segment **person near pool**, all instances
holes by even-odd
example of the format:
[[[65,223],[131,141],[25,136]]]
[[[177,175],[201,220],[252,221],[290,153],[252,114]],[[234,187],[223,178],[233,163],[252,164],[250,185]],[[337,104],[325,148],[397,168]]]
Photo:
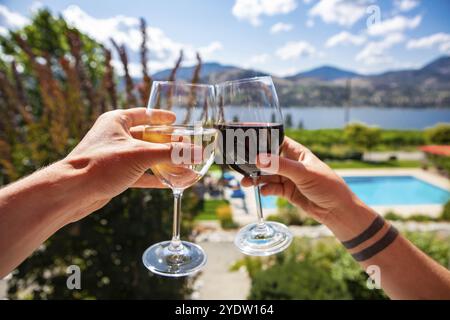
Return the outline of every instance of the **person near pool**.
[[[109,111],[100,116],[81,142],[64,158],[20,180],[0,189],[0,277],[6,276],[54,233],[64,226],[81,219],[105,205],[111,198],[130,188],[164,188],[159,180],[145,172],[155,163],[169,162],[173,144],[155,144],[140,140],[142,133],[141,124],[171,124],[175,119],[175,115],[169,111],[156,110],[149,116],[144,108]],[[311,217],[327,226],[349,251],[365,270],[370,265],[377,265],[381,273],[381,286],[391,299],[450,299],[450,272],[418,249],[357,197],[339,176],[304,146],[286,137],[283,143],[281,156],[273,155],[259,159],[256,165],[274,175],[260,176],[258,183],[262,184],[261,190],[263,194],[281,196],[308,213]],[[242,186],[250,186],[253,182],[248,178],[243,178]],[[272,161],[277,161],[277,166],[270,165]]]

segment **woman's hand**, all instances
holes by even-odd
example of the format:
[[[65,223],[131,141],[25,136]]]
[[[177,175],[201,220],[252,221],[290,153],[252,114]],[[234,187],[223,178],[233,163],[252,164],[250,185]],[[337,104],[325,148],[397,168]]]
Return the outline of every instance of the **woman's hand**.
[[[341,177],[340,177],[323,162],[319,159],[307,148],[291,139],[286,137],[281,147],[282,152],[282,156],[270,155],[259,156],[257,165],[261,170],[275,175],[262,176],[258,178],[258,183],[262,183],[261,192],[264,195],[274,195],[284,197],[290,202],[306,211],[313,218],[322,223],[326,223],[331,214],[338,214],[343,210],[349,210],[356,203],[360,203],[359,199],[350,190]],[[252,178],[246,177],[242,181],[242,186],[251,186],[253,182]]]

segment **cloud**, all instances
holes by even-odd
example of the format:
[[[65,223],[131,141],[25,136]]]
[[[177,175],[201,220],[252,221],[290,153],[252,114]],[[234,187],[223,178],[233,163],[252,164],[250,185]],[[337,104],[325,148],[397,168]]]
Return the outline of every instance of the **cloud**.
[[[380,36],[395,33],[402,32],[409,29],[413,29],[417,28],[420,24],[422,20],[422,16],[418,15],[412,18],[410,18],[403,16],[399,15],[392,18],[383,20],[370,26],[368,29],[368,34],[375,36]]]
[[[314,55],[316,51],[315,47],[307,42],[303,41],[290,41],[283,46],[277,49],[275,53],[280,59],[284,60],[288,60],[296,58],[300,56],[308,57]]]
[[[22,15],[16,12],[12,11],[4,5],[0,5],[0,24],[3,33],[7,29],[15,29],[20,28],[29,23],[29,19]]]
[[[216,51],[219,51],[223,49],[223,44],[219,41],[215,41],[206,46],[202,47],[199,48],[198,51],[203,59],[206,60],[211,58]]]
[[[329,38],[326,42],[325,46],[329,48],[334,47],[338,45],[344,44],[350,44],[356,46],[362,45],[366,40],[367,39],[363,36],[358,35],[354,35],[346,31],[343,31]]]
[[[383,40],[378,41],[374,41],[367,43],[365,47],[359,52],[355,58],[356,61],[361,62],[367,65],[375,65],[385,63],[389,63],[393,61],[392,57],[387,55],[386,51],[395,45],[400,43],[405,40],[404,34],[399,33],[387,35]]]
[[[273,16],[279,14],[286,14],[291,12],[296,9],[297,5],[296,0],[236,0],[234,5],[232,9],[232,13],[237,19],[246,21],[250,22],[253,26],[257,26],[261,24],[261,16],[264,15],[269,16]]]
[[[342,26],[349,27],[351,26],[359,20],[365,15],[367,3],[369,3],[365,0],[321,0],[317,3],[309,10],[308,15],[311,17],[319,17],[326,23],[336,23]]]
[[[424,37],[416,39],[412,39],[408,42],[406,47],[409,49],[428,49],[433,47],[438,46],[440,52],[445,53],[450,53],[450,34],[440,32],[442,33],[436,33],[429,36]]]
[[[417,0],[395,0],[394,5],[398,10],[404,12],[409,11],[413,9],[419,5],[421,3]]]
[[[281,22],[275,24],[271,27],[270,32],[271,34],[275,34],[281,32],[287,32],[293,29],[293,25],[292,24],[288,24]]]
[[[266,63],[269,60],[270,56],[270,55],[266,53],[262,53],[262,54],[255,55],[250,58],[248,66],[249,65],[257,65]]]
[[[119,15],[103,19],[91,16],[75,5],[71,5],[62,12],[63,17],[71,24],[98,41],[110,47],[110,37],[120,44],[125,44],[130,51],[130,56],[139,52],[142,39],[139,27],[139,19],[123,15]],[[184,63],[189,64],[194,64],[196,52],[200,53],[203,59],[211,59],[214,53],[223,48],[223,44],[218,41],[214,41],[202,47],[196,48],[192,45],[175,41],[166,35],[160,28],[152,27],[147,27],[148,41],[148,46],[150,54],[149,63],[150,70],[154,71],[172,67],[179,54],[180,50],[184,50]],[[130,70],[137,70],[140,64],[132,65],[130,62]]]

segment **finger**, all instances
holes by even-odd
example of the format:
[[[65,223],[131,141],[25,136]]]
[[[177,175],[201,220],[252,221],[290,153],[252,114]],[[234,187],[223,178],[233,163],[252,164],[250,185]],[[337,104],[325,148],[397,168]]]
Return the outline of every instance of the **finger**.
[[[139,188],[167,188],[167,186],[162,183],[156,176],[149,174],[145,173],[130,187]]]
[[[257,184],[266,183],[280,183],[281,181],[281,177],[277,175],[265,175],[263,176],[259,176],[256,181]],[[254,181],[253,178],[249,177],[244,177],[241,181],[241,185],[245,187],[249,187],[254,185]]]
[[[296,161],[301,160],[304,158],[305,153],[309,151],[309,149],[304,146],[300,143],[295,141],[289,137],[285,137],[281,146],[281,148],[283,156],[289,159],[294,160]]]
[[[124,115],[127,122],[127,126],[130,127],[142,125],[159,124],[169,124],[173,123],[176,119],[175,113],[166,110],[156,109],[147,110],[146,108],[132,108],[128,109],[124,109],[119,111]]]
[[[268,173],[281,175],[292,180],[301,179],[307,172],[306,168],[301,162],[270,154],[259,154],[256,165],[263,171]]]
[[[268,183],[260,188],[261,193],[265,196],[271,195],[278,196],[285,198],[293,204],[298,206],[302,208],[303,210],[308,211],[310,203],[308,199],[296,189],[294,192],[287,190],[285,185],[280,183]]]
[[[141,125],[139,126],[131,127],[130,129],[130,133],[133,138],[136,139],[142,140],[143,139],[143,135],[145,128],[145,126]]]

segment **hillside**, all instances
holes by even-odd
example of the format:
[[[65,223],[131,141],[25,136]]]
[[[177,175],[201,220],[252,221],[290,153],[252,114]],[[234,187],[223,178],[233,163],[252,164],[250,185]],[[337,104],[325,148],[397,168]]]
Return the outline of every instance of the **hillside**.
[[[411,107],[450,107],[450,56],[443,56],[418,69],[392,71],[374,75],[361,75],[355,72],[328,66],[324,66],[284,78],[273,77],[277,88],[280,101],[283,105],[294,106],[342,106],[348,104],[355,106]],[[215,83],[242,78],[266,75],[266,73],[255,70],[250,70],[232,66],[226,66],[216,63],[206,63],[202,66],[201,77],[204,83]],[[181,67],[177,74],[177,79],[188,80],[192,77],[193,67]],[[154,79],[166,79],[171,70],[164,70],[154,75]]]

